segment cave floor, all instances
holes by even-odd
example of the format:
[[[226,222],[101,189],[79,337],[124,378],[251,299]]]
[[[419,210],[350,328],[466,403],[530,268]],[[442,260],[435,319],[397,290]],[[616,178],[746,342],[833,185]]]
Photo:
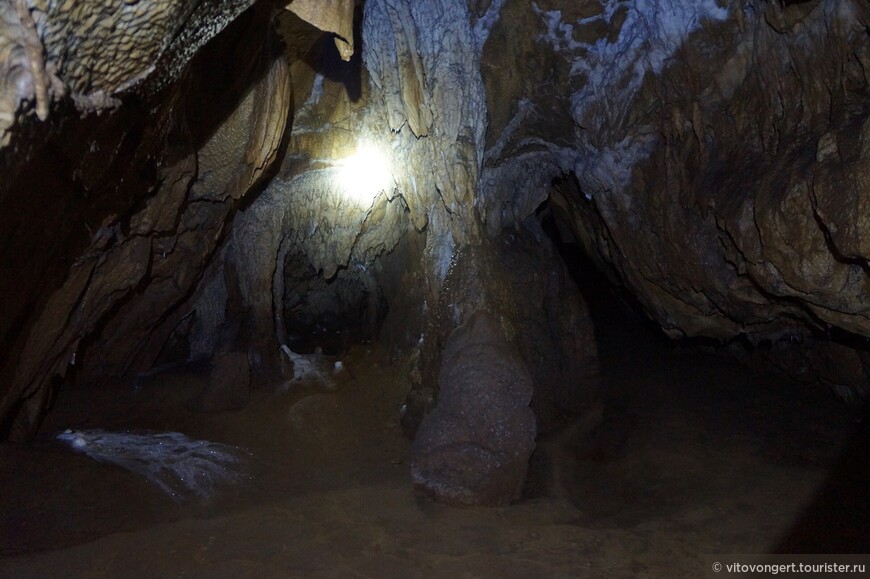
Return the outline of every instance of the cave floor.
[[[299,387],[283,395],[255,390],[250,406],[239,412],[211,415],[188,412],[184,405],[205,383],[203,368],[178,369],[144,380],[139,388],[72,389],[62,392],[37,441],[29,446],[0,445],[0,576],[7,577],[579,577],[701,577],[707,553],[763,553],[792,548],[812,552],[847,552],[849,539],[866,540],[867,494],[849,502],[850,487],[839,490],[831,472],[858,472],[866,486],[866,466],[842,465],[843,459],[866,463],[866,448],[850,460],[850,446],[867,423],[828,394],[753,374],[723,358],[671,349],[630,324],[599,336],[605,383],[603,408],[540,440],[523,500],[507,508],[451,508],[415,495],[409,481],[409,444],[401,433],[399,414],[406,388],[406,367],[375,346],[356,346],[344,359],[346,370],[334,392]],[[255,457],[250,481],[205,504],[176,504],[143,479],[117,467],[96,463],[53,442],[53,435],[66,428],[179,430],[191,436],[247,447]]]

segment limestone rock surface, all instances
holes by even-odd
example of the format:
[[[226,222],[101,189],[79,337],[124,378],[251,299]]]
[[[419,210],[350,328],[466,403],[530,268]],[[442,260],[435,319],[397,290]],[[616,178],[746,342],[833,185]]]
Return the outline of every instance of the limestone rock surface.
[[[534,391],[531,406],[538,420],[538,429],[545,432],[557,425],[561,416],[582,413],[590,408],[600,394],[600,379],[595,336],[586,303],[546,235],[534,218],[530,218],[518,229],[507,230],[497,238],[459,249],[453,259],[437,302],[428,313],[423,337],[422,352],[423,357],[421,381],[413,386],[403,424],[408,432],[414,432],[417,424],[439,396],[440,372],[443,367],[441,355],[453,329],[467,323],[475,312],[484,309],[493,315],[530,374]]]
[[[290,96],[287,63],[266,51],[253,60],[243,55],[271,32],[267,21],[250,15],[220,41],[209,46],[211,58],[218,61],[242,50],[235,80],[224,76],[222,63],[198,60],[191,71],[145,114],[141,108],[128,107],[102,117],[63,121],[68,126],[0,184],[0,224],[6,236],[0,287],[10,306],[0,316],[4,350],[0,357],[0,374],[5,385],[0,393],[0,433],[19,441],[31,436],[58,380],[77,375],[89,380],[146,371],[158,357],[172,330],[187,317],[177,309],[194,291],[240,198],[255,185],[275,159],[285,129]],[[35,207],[46,209],[41,218]],[[209,94],[198,83],[209,85]]]
[[[286,8],[321,30],[331,32],[336,35],[335,44],[343,60],[348,61],[354,52],[354,36],[353,32],[354,0],[292,0]]]
[[[753,1],[729,4],[683,0],[542,2],[505,1],[483,48],[481,61],[491,118],[477,203],[491,235],[531,213],[545,198],[588,253],[636,295],[650,316],[671,336],[804,344],[830,339],[860,350],[870,333],[866,233],[870,92],[868,82],[870,5],[861,1],[812,0],[800,3]]]
[[[478,311],[471,316],[468,322],[452,333],[445,348],[439,379],[440,391],[437,407],[422,423],[414,443],[411,470],[415,486],[442,501],[459,504],[504,505],[518,498],[523,485],[536,434],[534,414],[528,406],[532,395],[532,380],[517,353],[508,344],[497,321],[487,311]]]

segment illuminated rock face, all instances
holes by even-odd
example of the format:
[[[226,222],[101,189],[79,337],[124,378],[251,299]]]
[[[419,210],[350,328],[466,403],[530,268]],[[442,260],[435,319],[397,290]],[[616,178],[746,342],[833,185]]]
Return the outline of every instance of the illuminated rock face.
[[[116,108],[122,96],[152,92],[173,82],[199,49],[251,5],[253,0],[212,1],[208,0],[145,0],[119,3],[109,0],[84,3],[75,3],[52,0],[14,0],[0,5],[0,69],[5,71],[0,87],[0,148],[8,145],[17,120],[35,112],[44,122],[67,96],[80,112],[93,112]]]

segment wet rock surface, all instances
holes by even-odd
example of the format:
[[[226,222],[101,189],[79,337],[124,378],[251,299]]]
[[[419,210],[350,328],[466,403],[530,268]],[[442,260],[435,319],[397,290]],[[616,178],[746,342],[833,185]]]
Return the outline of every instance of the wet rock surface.
[[[468,321],[474,312],[484,309],[492,313],[506,338],[517,351],[531,376],[534,392],[531,404],[542,432],[554,428],[565,415],[583,413],[596,403],[599,392],[600,379],[595,336],[586,303],[537,219],[532,217],[517,228],[506,231],[496,239],[464,247],[457,251],[447,273],[437,304],[427,311],[420,349],[421,358],[419,379],[413,379],[403,423],[410,434],[439,397],[441,353],[454,329]]]
[[[414,486],[444,502],[476,505],[503,505],[519,498],[536,436],[535,417],[528,405],[532,396],[532,380],[517,352],[508,344],[496,319],[488,312],[482,310],[474,313],[465,324],[451,333],[444,351],[439,378],[439,395],[436,407],[421,423],[413,445],[411,471]]]
[[[870,334],[865,301],[868,280],[862,239],[867,191],[867,132],[870,104],[866,71],[870,50],[867,34],[868,8],[865,2],[814,1],[797,3],[747,2],[725,8],[713,2],[664,1],[658,2],[580,2],[569,8],[562,2],[505,2],[481,56],[491,118],[482,176],[481,208],[490,232],[523,217],[549,196],[561,222],[603,266],[636,294],[650,316],[672,337],[743,338],[753,345],[782,342],[774,348],[790,352],[773,363],[787,367],[794,358],[816,358],[815,369],[837,366],[824,340],[866,353],[865,339]],[[824,381],[861,385],[856,393],[867,394],[862,362],[850,379],[829,373]],[[567,175],[554,190],[551,179]],[[516,34],[516,22],[523,22],[525,33]]]

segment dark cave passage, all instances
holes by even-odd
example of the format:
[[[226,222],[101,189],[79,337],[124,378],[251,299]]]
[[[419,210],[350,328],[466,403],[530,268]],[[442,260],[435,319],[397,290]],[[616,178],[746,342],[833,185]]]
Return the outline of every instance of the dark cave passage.
[[[673,516],[696,501],[708,507],[722,500],[720,512],[738,505],[745,514],[764,510],[767,498],[757,497],[758,505],[752,505],[751,491],[757,477],[772,480],[760,472],[775,465],[824,472],[823,483],[813,490],[790,523],[766,550],[775,553],[867,552],[870,547],[867,463],[870,450],[868,408],[838,398],[834,391],[794,382],[771,368],[761,371],[735,365],[731,347],[702,340],[669,341],[649,319],[636,301],[595,266],[576,243],[561,241],[550,215],[545,213],[544,224],[579,285],[593,318],[603,381],[601,411],[571,420],[559,430],[543,438],[532,461],[525,497],[533,498],[564,491],[575,506],[598,524],[632,524],[649,518]],[[653,459],[643,451],[657,446]],[[598,496],[601,488],[609,488],[608,496]]]
[[[330,355],[341,355],[354,343],[371,342],[376,339],[380,327],[388,312],[387,304],[379,287],[374,273],[370,272],[365,264],[357,262],[349,267],[340,269],[332,279],[325,279],[315,271],[302,254],[288,254],[284,268],[285,282],[285,293],[283,303],[285,325],[291,329],[286,341],[293,351],[309,355],[319,349]]]

